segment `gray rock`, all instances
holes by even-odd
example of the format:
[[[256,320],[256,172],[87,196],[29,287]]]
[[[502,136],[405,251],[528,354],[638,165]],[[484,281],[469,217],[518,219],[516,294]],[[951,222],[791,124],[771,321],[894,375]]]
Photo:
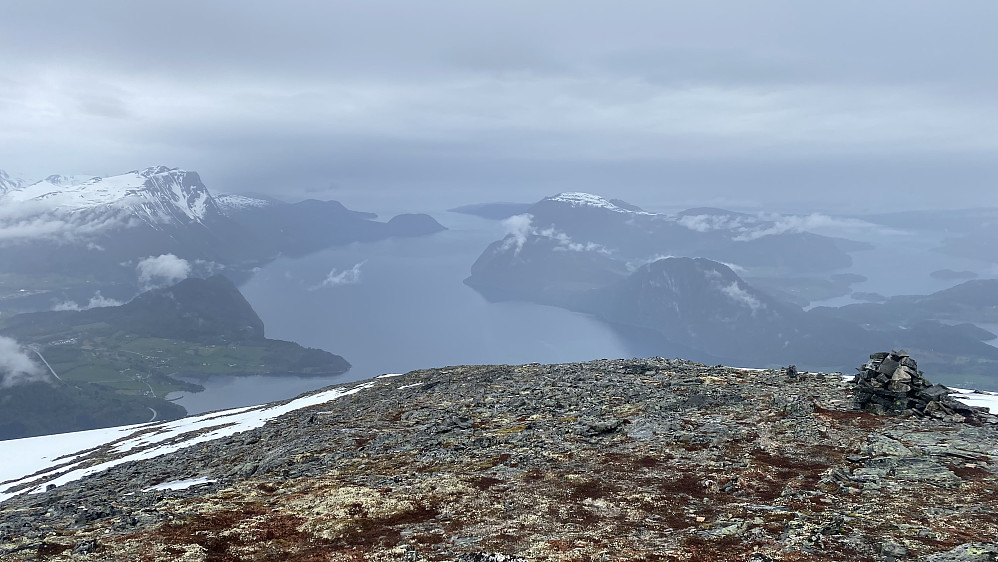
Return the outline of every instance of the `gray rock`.
[[[934,554],[926,558],[926,562],[994,562],[998,561],[998,543],[968,543],[959,546],[947,552]]]

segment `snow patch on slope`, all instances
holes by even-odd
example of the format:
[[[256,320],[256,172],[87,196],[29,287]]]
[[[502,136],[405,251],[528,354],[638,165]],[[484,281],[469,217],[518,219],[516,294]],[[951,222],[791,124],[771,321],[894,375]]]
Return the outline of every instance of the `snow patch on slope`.
[[[214,198],[215,203],[223,213],[251,208],[263,208],[271,205],[271,202],[264,199],[255,198],[241,195],[231,194],[216,194]]]
[[[0,198],[7,192],[22,186],[24,182],[20,179],[12,176],[3,170],[0,170]]]
[[[0,457],[6,460],[0,464],[0,502],[23,493],[37,493],[52,485],[59,486],[127,462],[153,458],[180,450],[198,444],[226,437],[262,426],[268,421],[295,410],[325,403],[359,392],[378,383],[366,382],[350,389],[336,388],[301,397],[287,402],[240,408],[194,416],[172,421],[11,440],[0,442]]]
[[[643,211],[633,211],[619,206],[600,196],[582,192],[564,192],[559,194],[545,199],[545,200],[568,204],[573,207],[582,207],[599,208],[619,213],[651,215]]]

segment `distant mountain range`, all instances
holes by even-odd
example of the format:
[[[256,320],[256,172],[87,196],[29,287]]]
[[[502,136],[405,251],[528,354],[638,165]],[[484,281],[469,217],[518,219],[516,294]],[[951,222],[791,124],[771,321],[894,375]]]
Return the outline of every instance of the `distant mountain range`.
[[[591,313],[612,324],[652,330],[661,336],[663,349],[679,349],[695,360],[722,360],[725,364],[771,366],[794,364],[809,369],[849,371],[865,349],[904,348],[921,356],[920,365],[935,378],[948,382],[998,386],[998,349],[982,342],[991,335],[967,325],[948,325],[966,321],[998,322],[998,281],[973,281],[927,297],[897,297],[882,303],[805,312],[799,305],[780,298],[781,290],[761,290],[739,275],[743,271],[774,277],[825,272],[851,264],[848,252],[869,247],[860,243],[805,232],[790,221],[773,220],[716,209],[692,209],[674,216],[651,214],[624,202],[581,193],[563,193],[534,204],[526,214],[505,219],[510,234],[486,247],[465,282],[492,301],[525,300]],[[828,282],[846,287],[862,276],[832,276]]]
[[[54,176],[29,184],[0,172],[0,261],[5,264],[0,276],[0,310],[43,310],[66,298],[85,302],[99,288],[106,297],[131,298],[139,287],[134,268],[143,258],[171,254],[187,262],[194,272],[204,275],[222,269],[235,276],[281,255],[300,255],[337,244],[377,240],[395,236],[421,236],[444,229],[428,215],[404,215],[380,223],[373,214],[350,211],[337,202],[311,200],[293,204],[235,195],[212,195],[195,172],[158,166],[114,176],[89,178]]]
[[[32,360],[44,362],[45,369],[16,383],[0,384],[0,439],[143,422],[151,417],[171,419],[185,415],[184,409],[163,399],[165,393],[176,390],[197,390],[197,386],[178,380],[174,376],[223,374],[230,375],[252,374],[329,376],[344,373],[351,367],[342,357],[322,350],[305,348],[295,343],[265,338],[263,322],[231,281],[220,275],[206,279],[189,278],[169,287],[147,291],[124,305],[86,310],[27,313],[3,318],[0,322],[0,336],[14,339]]]
[[[490,245],[477,260],[466,283],[493,300],[519,299],[554,304],[574,299],[581,293],[625,277],[642,265],[663,257],[678,256],[705,257],[760,276],[823,274],[852,264],[849,252],[871,248],[867,244],[844,239],[818,235],[802,230],[797,223],[776,217],[772,219],[711,208],[691,209],[675,215],[649,213],[632,204],[583,193],[563,193],[537,202],[523,214],[506,219],[509,232],[505,238]]]

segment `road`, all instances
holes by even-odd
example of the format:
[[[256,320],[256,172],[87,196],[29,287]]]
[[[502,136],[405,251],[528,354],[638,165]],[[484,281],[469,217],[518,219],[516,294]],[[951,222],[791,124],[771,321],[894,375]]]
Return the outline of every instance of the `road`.
[[[61,382],[65,382],[54,370],[44,357],[42,355],[39,350],[35,349],[34,351],[49,370],[53,376]]]

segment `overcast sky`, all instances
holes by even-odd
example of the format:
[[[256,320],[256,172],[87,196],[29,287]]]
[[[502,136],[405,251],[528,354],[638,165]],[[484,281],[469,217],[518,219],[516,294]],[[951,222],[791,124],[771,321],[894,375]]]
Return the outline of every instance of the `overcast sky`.
[[[272,193],[292,200],[307,196],[342,200],[352,207],[371,208],[377,196],[414,211],[492,200],[532,201],[560,191],[584,189],[649,207],[708,205],[793,211],[845,211],[998,205],[998,73],[996,69],[998,2],[980,1],[691,2],[481,1],[190,1],[148,2],[4,0],[0,7],[0,167],[34,180],[54,172],[108,175],[157,164],[197,170],[212,191]]]

